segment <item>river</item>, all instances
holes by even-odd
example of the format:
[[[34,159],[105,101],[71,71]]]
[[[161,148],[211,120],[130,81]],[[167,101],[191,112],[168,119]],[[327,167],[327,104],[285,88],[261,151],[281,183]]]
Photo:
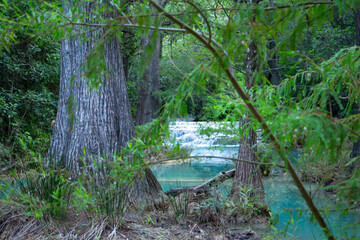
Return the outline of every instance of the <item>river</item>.
[[[303,240],[320,239],[324,238],[322,230],[311,221],[310,214],[307,210],[300,215],[298,209],[307,209],[307,206],[290,178],[278,171],[280,174],[263,179],[266,196],[266,201],[273,214],[278,216],[279,221],[276,225],[276,229],[283,230],[287,225],[286,239],[299,239]],[[169,164],[164,164],[152,166],[152,170],[162,186],[164,191],[166,191],[172,188],[197,185],[214,176],[220,172],[229,170],[234,168],[235,164],[230,160],[226,160],[218,158],[200,158],[185,162],[180,162]],[[238,145],[232,144],[219,145],[217,139],[225,136],[219,135],[203,136],[199,134],[197,130],[202,126],[214,126],[214,123],[176,121],[170,125],[170,131],[171,133],[183,147],[188,147],[192,149],[191,156],[201,156],[206,155],[228,157],[237,157]],[[355,239],[360,239],[360,233],[359,216],[354,214],[341,215],[336,211],[331,211],[325,217],[333,232],[341,239],[347,239],[352,237]],[[333,208],[334,202],[329,195],[324,192],[321,188],[315,184],[305,183],[305,186],[312,196],[318,208],[321,209]],[[239,229],[251,227],[256,231],[260,231],[264,233],[273,233],[273,231],[263,226],[231,226],[231,228],[239,228]],[[352,223],[355,226],[349,227]]]

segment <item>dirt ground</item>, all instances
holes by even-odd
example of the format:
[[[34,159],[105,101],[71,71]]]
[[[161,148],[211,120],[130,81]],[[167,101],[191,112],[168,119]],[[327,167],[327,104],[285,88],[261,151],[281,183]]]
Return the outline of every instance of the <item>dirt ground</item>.
[[[263,235],[252,230],[250,226],[259,225],[266,229],[267,223],[266,218],[254,215],[242,216],[241,215],[233,216],[217,212],[217,216],[209,212],[202,212],[198,214],[195,207],[190,208],[195,203],[191,203],[186,217],[182,215],[176,216],[175,212],[167,204],[161,209],[153,209],[149,211],[141,210],[129,210],[121,221],[115,222],[100,216],[90,216],[83,213],[69,213],[64,219],[54,219],[40,220],[26,215],[16,211],[15,209],[2,216],[0,220],[0,240],[15,239],[65,239],[69,240],[82,239],[86,240],[95,239],[143,240],[150,239],[190,240],[194,239],[201,240],[241,240],[262,239]]]

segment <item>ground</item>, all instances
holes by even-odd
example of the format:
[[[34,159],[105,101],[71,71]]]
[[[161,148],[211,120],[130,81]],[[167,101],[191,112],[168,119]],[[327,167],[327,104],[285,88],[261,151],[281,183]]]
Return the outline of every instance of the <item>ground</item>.
[[[190,239],[219,240],[232,239],[230,240],[251,239],[261,239],[262,235],[255,232],[247,226],[257,224],[266,227],[267,223],[266,218],[252,214],[244,216],[242,212],[235,214],[228,209],[217,210],[211,206],[208,199],[202,199],[199,203],[188,198],[187,211],[186,215],[174,212],[180,210],[180,202],[184,199],[182,194],[179,198],[165,201],[163,205],[155,207],[151,209],[129,209],[120,223],[96,215],[90,216],[83,213],[78,213],[70,212],[63,219],[50,218],[46,220],[39,220],[21,213],[21,209],[6,209],[2,208],[2,216],[0,223],[0,240],[4,239],[119,239],[132,239],[136,240],[145,239],[158,239],[185,240]],[[173,206],[177,203],[177,207]]]

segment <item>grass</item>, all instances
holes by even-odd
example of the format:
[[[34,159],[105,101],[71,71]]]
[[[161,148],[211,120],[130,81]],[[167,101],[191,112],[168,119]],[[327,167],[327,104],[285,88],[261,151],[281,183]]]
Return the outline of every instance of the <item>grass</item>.
[[[186,223],[189,211],[190,195],[191,194],[187,191],[184,192],[177,197],[175,197],[169,196],[168,198],[170,207],[174,212],[175,217],[179,222]]]

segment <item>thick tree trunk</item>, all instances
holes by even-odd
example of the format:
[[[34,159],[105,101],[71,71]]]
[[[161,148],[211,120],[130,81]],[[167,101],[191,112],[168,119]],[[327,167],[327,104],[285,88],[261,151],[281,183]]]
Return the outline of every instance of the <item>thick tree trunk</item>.
[[[241,201],[241,191],[250,189],[248,193],[251,197],[258,196],[258,201],[264,202],[265,197],[263,183],[262,185],[261,175],[260,171],[257,165],[243,162],[237,162],[234,180],[232,188],[232,195],[234,201]],[[240,141],[240,145],[239,149],[238,158],[250,161],[257,161],[256,153],[257,149],[256,147],[257,139],[256,133],[249,125],[249,120],[246,116],[244,121],[240,122],[240,127],[244,133],[248,127],[249,129],[249,134],[243,137]],[[254,86],[254,75],[257,71],[259,66],[256,55],[257,49],[255,43],[251,42],[248,49],[246,64],[246,79],[245,86],[248,91]]]
[[[115,38],[107,40],[104,45],[104,58],[108,72],[101,75],[102,85],[99,89],[90,90],[82,66],[98,39],[107,31],[103,30],[89,31],[87,37],[88,41],[84,42],[79,38],[67,39],[62,42],[61,55],[60,93],[56,121],[48,156],[49,162],[59,164],[65,167],[70,171],[76,173],[83,170],[81,158],[89,165],[94,161],[101,161],[100,157],[105,156],[110,160],[114,154],[119,152],[135,135],[134,126],[131,115],[121,54],[121,46],[119,41]],[[148,203],[161,197],[161,188],[151,171],[147,168],[144,177],[135,179],[135,183],[130,191],[130,199],[135,199],[133,203]],[[83,11],[89,15],[96,5],[94,3],[85,3],[81,5]],[[63,1],[64,11],[68,11],[70,6],[68,1]]]
[[[103,74],[102,81],[103,85],[100,89],[90,91],[87,81],[82,75],[84,74],[80,69],[82,63],[94,45],[96,40],[89,37],[89,41],[82,44],[80,39],[65,40],[62,42],[61,57],[61,70],[60,91],[58,109],[54,132],[49,153],[51,160],[63,164],[66,168],[75,172],[80,171],[81,163],[79,156],[85,157],[83,147],[87,156],[102,155],[112,156],[115,151],[119,151],[134,135],[134,128],[131,118],[124,73],[122,66],[120,51],[120,44],[116,39],[110,40],[105,44],[105,50],[104,54],[110,74],[108,80]]]
[[[158,117],[158,111],[160,107],[160,102],[158,97],[153,94],[159,91],[159,69],[160,47],[160,33],[157,32],[155,48],[151,60],[144,71],[142,78],[140,79],[139,92],[139,101],[135,118],[136,125],[142,125],[150,122],[154,119]],[[142,41],[143,50],[152,42],[154,31],[150,31],[144,38]],[[145,51],[144,50],[143,57],[147,58]]]

